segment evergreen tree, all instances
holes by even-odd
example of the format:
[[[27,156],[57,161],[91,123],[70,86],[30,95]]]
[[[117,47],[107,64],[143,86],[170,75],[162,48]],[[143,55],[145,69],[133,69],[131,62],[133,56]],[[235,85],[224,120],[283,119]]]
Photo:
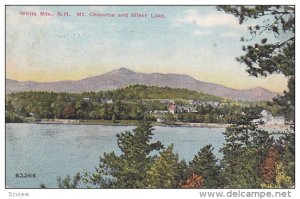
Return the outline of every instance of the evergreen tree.
[[[147,172],[146,171],[147,177],[147,187],[150,188],[175,188],[178,186],[178,182],[176,180],[177,177],[179,172],[179,168],[178,155],[173,154],[173,145],[170,145],[167,149],[161,152],[159,157],[157,157],[153,164]]]
[[[286,131],[283,136],[280,137],[276,144],[276,146],[279,151],[279,156],[278,158],[280,162],[284,162],[284,166],[282,168],[284,169],[286,174],[290,177],[293,184],[295,183],[295,135],[294,131],[288,130],[290,131]]]
[[[224,146],[220,151],[223,152],[224,156],[222,160],[222,175],[225,181],[225,187],[230,188],[259,188],[261,183],[260,170],[260,166],[268,150],[274,142],[273,138],[270,137],[268,132],[263,130],[258,129],[256,125],[251,122],[254,119],[259,117],[253,110],[252,108],[245,108],[243,112],[236,117],[231,126],[227,127],[224,133],[225,137],[225,141]]]
[[[198,153],[189,164],[191,172],[199,176],[203,177],[203,187],[206,188],[218,188],[220,184],[220,168],[217,164],[218,161],[213,153],[213,149],[214,149],[211,144],[209,144],[200,149]]]
[[[96,169],[96,173],[89,179],[100,186],[107,186],[113,188],[143,188],[147,187],[147,172],[151,167],[153,163],[155,156],[150,155],[151,152],[158,151],[163,148],[163,145],[158,141],[154,143],[150,143],[150,140],[153,135],[152,131],[153,129],[150,123],[146,121],[142,121],[140,125],[137,128],[133,129],[133,133],[128,131],[117,135],[117,139],[118,145],[121,150],[122,154],[118,156],[114,152],[108,153],[104,153],[103,157],[100,157],[100,163],[99,168]]]

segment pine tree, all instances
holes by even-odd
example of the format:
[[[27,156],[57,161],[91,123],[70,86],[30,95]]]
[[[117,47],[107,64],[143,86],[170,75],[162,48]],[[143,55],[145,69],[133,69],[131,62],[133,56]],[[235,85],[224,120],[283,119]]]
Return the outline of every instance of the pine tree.
[[[146,171],[147,177],[147,187],[150,188],[176,188],[178,185],[178,181],[177,183],[176,179],[178,175],[179,169],[178,155],[173,154],[173,145],[170,145],[167,149],[161,152],[160,153],[159,157],[157,157],[153,164],[147,172]]]
[[[143,188],[147,187],[147,172],[153,164],[155,157],[150,155],[151,152],[158,151],[163,148],[163,145],[158,141],[154,143],[150,143],[150,139],[152,138],[153,134],[153,129],[149,121],[142,121],[140,125],[137,128],[133,129],[133,133],[129,131],[119,134],[117,134],[117,142],[122,154],[118,156],[114,152],[108,153],[104,153],[103,157],[100,157],[100,163],[99,168],[96,169],[96,173],[89,175],[86,182],[91,182],[103,188],[105,187],[116,188]]]
[[[206,188],[218,188],[220,185],[220,168],[217,164],[218,161],[213,153],[213,149],[214,149],[211,144],[209,144],[200,149],[197,156],[196,154],[193,159],[193,160],[189,162],[189,164],[191,172],[199,176],[203,177],[203,187]]]
[[[226,188],[259,188],[262,181],[260,174],[260,166],[269,148],[273,145],[274,141],[273,138],[270,137],[268,132],[257,128],[257,126],[251,122],[254,119],[259,117],[252,108],[245,108],[242,113],[237,115],[231,126],[227,127],[224,133],[225,137],[225,141],[224,146],[220,151],[223,152],[224,156],[221,162],[223,167],[222,174],[224,178]]]

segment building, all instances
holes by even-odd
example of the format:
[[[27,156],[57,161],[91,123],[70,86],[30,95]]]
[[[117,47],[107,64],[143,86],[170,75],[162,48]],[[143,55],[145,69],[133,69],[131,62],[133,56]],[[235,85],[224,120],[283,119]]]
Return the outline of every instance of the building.
[[[216,101],[209,101],[205,104],[210,105],[213,107],[218,107],[220,103]]]
[[[176,104],[172,104],[168,107],[168,111],[172,114],[174,114],[178,113],[178,108]]]
[[[188,106],[177,106],[178,112],[181,113],[187,113],[191,112],[191,108]]]
[[[109,98],[105,98],[100,100],[102,101],[100,102],[108,104],[113,104],[113,100]]]
[[[261,117],[260,118],[252,120],[252,122],[257,124],[274,125],[283,125],[285,124],[285,120],[284,116],[273,116],[272,113],[266,110],[264,110],[260,113]]]

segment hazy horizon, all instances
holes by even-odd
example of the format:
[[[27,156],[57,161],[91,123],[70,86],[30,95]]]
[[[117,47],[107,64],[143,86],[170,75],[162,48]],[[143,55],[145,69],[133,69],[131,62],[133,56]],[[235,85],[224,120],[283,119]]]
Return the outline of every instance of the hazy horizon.
[[[136,72],[125,67],[121,67],[104,73],[91,76],[81,78],[83,79],[71,80],[67,80],[49,81],[40,81],[24,80],[22,81],[14,79],[9,78],[5,78],[8,79],[13,80],[21,82],[25,82],[27,81],[41,83],[51,83],[63,81],[77,81],[93,77],[95,77],[99,76],[104,75],[110,72],[115,71],[122,69],[128,70],[133,72],[135,73],[139,73],[141,72]],[[257,87],[252,87],[241,89],[237,89],[238,90],[248,90],[257,88],[261,88],[269,90],[269,89],[259,86],[255,86]],[[169,74],[182,75],[184,74],[168,73],[157,73],[159,74],[163,74],[167,75]],[[208,83],[217,84],[217,83],[212,82],[204,81],[194,78],[195,79],[199,81]],[[155,74],[156,72],[152,73],[142,73],[145,74]],[[226,86],[226,87],[234,89],[236,89],[237,88],[231,88],[233,87]],[[272,91],[273,92],[280,94],[280,92]],[[188,75],[189,77],[193,78],[192,76]],[[219,85],[221,85],[220,83]],[[223,84],[222,86],[224,86]]]

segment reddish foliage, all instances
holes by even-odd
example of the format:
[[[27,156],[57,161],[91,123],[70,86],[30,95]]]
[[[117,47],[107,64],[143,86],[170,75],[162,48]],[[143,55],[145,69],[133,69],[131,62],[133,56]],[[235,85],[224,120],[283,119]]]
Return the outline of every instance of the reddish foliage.
[[[268,150],[268,151],[267,155],[263,161],[261,165],[260,170],[262,177],[263,181],[267,183],[273,183],[275,182],[276,172],[276,166],[278,159],[278,151],[276,148],[272,147]]]
[[[75,115],[75,110],[72,106],[68,106],[64,108],[62,113],[64,118],[73,118]]]
[[[180,188],[203,188],[203,177],[195,174],[194,173],[190,176],[189,177],[189,178],[178,187]]]

